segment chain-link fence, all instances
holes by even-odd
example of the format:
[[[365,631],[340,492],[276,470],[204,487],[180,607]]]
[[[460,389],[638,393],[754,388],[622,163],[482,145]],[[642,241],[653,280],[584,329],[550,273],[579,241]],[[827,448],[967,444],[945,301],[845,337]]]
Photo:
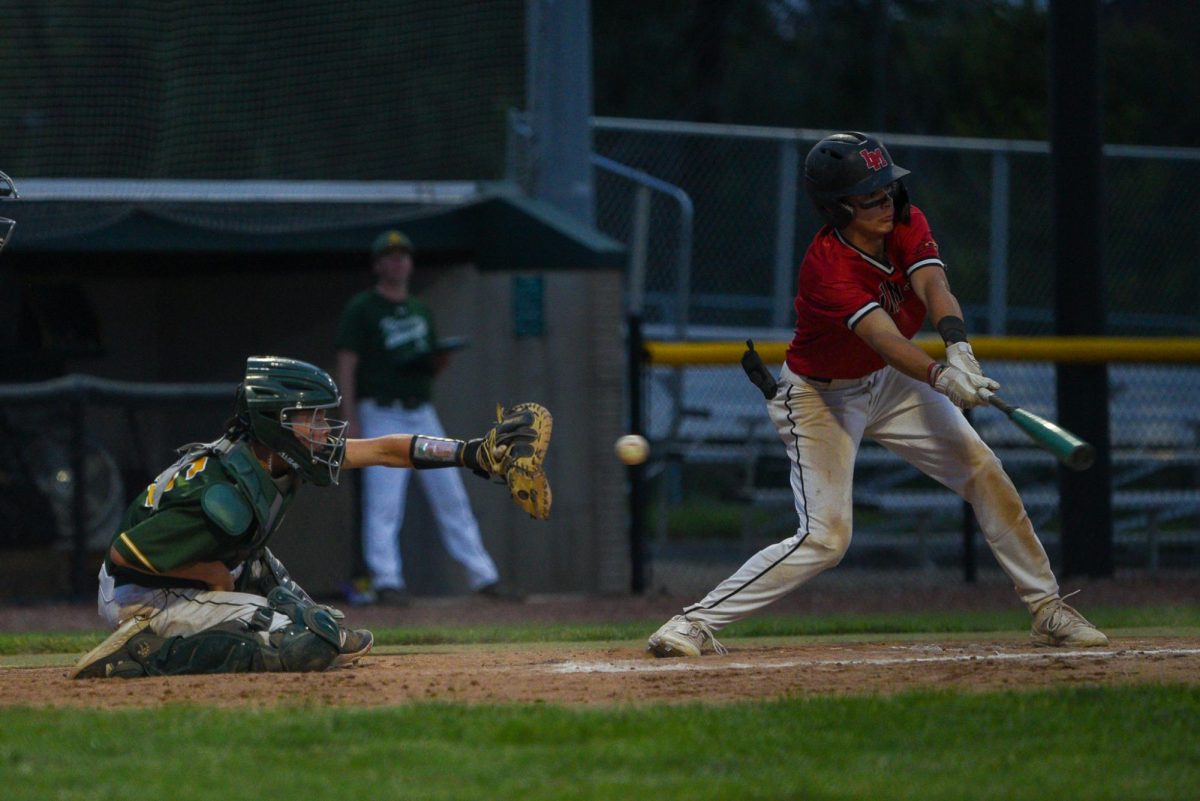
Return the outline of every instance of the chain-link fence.
[[[696,326],[790,327],[795,268],[820,222],[803,193],[802,161],[810,146],[827,132],[601,119],[593,126],[596,153],[682,189],[696,206],[690,301],[686,309],[676,308],[677,261],[666,242],[648,263],[649,322],[674,323],[682,319]],[[1034,142],[883,135],[894,158],[914,174],[905,181],[915,203],[927,212],[972,331],[993,333],[1052,334],[1051,165],[1047,144]],[[1200,149],[1109,146],[1104,161],[1105,215],[1102,232],[1107,266],[1108,334],[1200,334],[1200,320],[1190,307],[1197,280],[1188,265],[1199,240],[1190,222],[1200,209]],[[620,194],[628,189],[597,175],[598,224],[618,239],[629,207]]]
[[[593,123],[597,225],[610,236],[629,243],[635,190],[648,185],[653,197],[646,266],[644,319],[648,339],[791,339],[796,268],[820,221],[803,193],[803,157],[824,132],[601,118]],[[735,367],[652,368],[648,377],[646,420],[655,455],[650,471],[655,501],[650,519],[654,584],[677,588],[704,583],[734,559],[787,534],[795,527],[785,454],[762,409],[761,398]],[[914,173],[906,181],[913,199],[928,215],[971,332],[1043,336],[1054,333],[1051,162],[1046,143],[884,135],[894,159]],[[1200,213],[1200,150],[1107,146],[1104,159],[1105,215],[1102,232],[1106,262],[1108,335],[1198,335],[1200,322],[1191,307],[1199,282],[1189,264],[1199,242],[1191,221]],[[1109,369],[1112,404],[1116,557],[1120,565],[1197,565],[1200,555],[1200,411],[1188,400],[1200,392],[1200,367],[1114,365]],[[857,466],[854,562],[915,566],[956,565],[963,559],[963,507],[957,498],[877,446],[866,444]],[[1057,550],[1058,499],[1055,462],[1048,454],[1030,450],[1000,413],[982,409],[974,420],[988,442],[1000,452],[1053,556]],[[1053,364],[1009,361],[987,365],[1012,401],[1052,418],[1055,412]],[[527,168],[520,115],[514,115],[509,167],[515,179]]]

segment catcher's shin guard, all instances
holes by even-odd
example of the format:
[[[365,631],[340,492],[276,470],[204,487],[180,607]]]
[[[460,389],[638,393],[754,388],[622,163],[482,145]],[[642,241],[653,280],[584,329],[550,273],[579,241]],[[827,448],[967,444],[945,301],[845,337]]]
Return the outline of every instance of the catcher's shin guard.
[[[336,647],[298,623],[268,634],[252,630],[243,623],[232,621],[186,637],[175,637],[167,639],[145,664],[146,675],[174,675],[263,672],[304,672],[324,670],[330,666],[338,654]]]
[[[270,641],[276,650],[277,664],[267,668],[291,672],[322,670],[331,666],[340,654],[348,633],[337,622],[329,610],[306,601],[294,592],[282,586],[277,586],[267,597],[268,603],[272,609],[291,618],[294,623],[283,630],[270,633]]]
[[[175,637],[166,642],[155,657],[146,664],[149,675],[252,672],[306,672],[323,670],[331,666],[338,657],[344,634],[328,610],[305,601],[295,592],[279,585],[268,594],[268,608],[261,609],[249,623],[231,621],[187,637]],[[284,628],[268,632],[274,611],[285,615],[294,621]]]
[[[186,637],[180,636],[168,638],[145,663],[147,675],[180,675],[257,672],[268,670],[267,646],[257,632],[249,630],[243,622],[231,621]]]

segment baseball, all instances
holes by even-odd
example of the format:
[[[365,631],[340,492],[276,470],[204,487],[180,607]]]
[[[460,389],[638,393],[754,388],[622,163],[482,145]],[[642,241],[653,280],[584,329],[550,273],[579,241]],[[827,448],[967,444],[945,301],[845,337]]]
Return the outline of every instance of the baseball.
[[[637,465],[645,462],[649,454],[649,444],[644,437],[634,434],[621,436],[615,443],[614,449],[619,460],[626,465]]]

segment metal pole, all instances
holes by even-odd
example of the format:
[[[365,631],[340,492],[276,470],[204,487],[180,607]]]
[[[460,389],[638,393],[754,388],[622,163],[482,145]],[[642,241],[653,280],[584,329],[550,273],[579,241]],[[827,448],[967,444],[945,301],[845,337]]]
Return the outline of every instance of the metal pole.
[[[1060,336],[1097,336],[1106,332],[1103,212],[1100,22],[1099,0],[1051,0],[1049,5],[1050,123],[1052,154],[1053,240],[1055,307],[1055,333]],[[1062,576],[1112,576],[1114,569],[1109,389],[1107,365],[1056,365],[1058,422],[1095,446],[1098,459],[1086,472],[1059,471],[1062,529]]]
[[[994,335],[1002,335],[1006,332],[1007,304],[1007,261],[1008,257],[1010,176],[1009,154],[1003,151],[994,151],[992,157],[991,225],[990,240],[988,315],[988,332]]]
[[[643,404],[643,374],[644,352],[642,329],[642,313],[650,216],[650,189],[640,185],[635,193],[632,228],[627,320],[627,381],[629,389],[629,433],[644,435]],[[627,472],[629,487],[629,513],[631,564],[631,593],[642,594],[646,587],[646,561],[645,515],[646,507],[645,476],[646,464],[629,465]]]
[[[775,253],[775,264],[772,309],[772,325],[777,328],[786,328],[792,323],[793,307],[793,281],[795,268],[794,249],[799,163],[799,148],[796,139],[781,142],[780,148]]]
[[[594,189],[588,160],[591,152],[592,131],[590,122],[592,99],[591,62],[591,17],[589,0],[530,0],[526,3],[527,59],[526,82],[526,102],[534,134],[533,141],[535,156],[532,184],[534,196],[553,204],[577,220],[590,226],[594,224]]]

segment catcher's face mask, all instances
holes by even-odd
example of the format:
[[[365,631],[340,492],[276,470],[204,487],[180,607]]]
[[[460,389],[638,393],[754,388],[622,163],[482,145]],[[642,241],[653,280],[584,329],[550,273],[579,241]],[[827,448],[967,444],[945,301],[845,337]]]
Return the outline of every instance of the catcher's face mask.
[[[326,408],[296,408],[284,409],[280,414],[280,427],[291,434],[307,452],[307,461],[302,461],[301,471],[311,480],[318,478],[314,483],[322,484],[337,483],[345,448],[344,432],[347,425],[345,421],[326,418]],[[289,449],[285,449],[282,454],[286,456]],[[303,451],[291,455],[304,455]],[[328,470],[328,479],[323,473]]]
[[[18,199],[19,195],[11,178],[4,173],[0,171],[0,199]],[[0,217],[0,250],[2,250],[9,239],[16,224],[15,220],[5,217]]]

